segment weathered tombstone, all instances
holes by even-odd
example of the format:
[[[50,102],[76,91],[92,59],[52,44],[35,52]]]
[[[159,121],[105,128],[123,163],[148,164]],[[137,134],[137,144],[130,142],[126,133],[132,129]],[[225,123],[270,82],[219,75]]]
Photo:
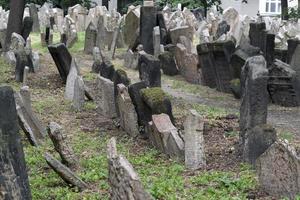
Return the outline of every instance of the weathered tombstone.
[[[72,107],[77,111],[81,111],[83,108],[85,101],[85,92],[84,83],[82,78],[83,77],[77,76],[74,83],[74,93],[72,101]]]
[[[31,195],[25,161],[21,138],[19,134],[16,109],[13,89],[7,86],[4,86],[0,88],[0,139],[1,143],[0,148],[1,153],[0,156],[0,175],[1,195],[1,199],[5,200],[18,199],[31,200]]]
[[[73,57],[70,70],[68,75],[67,78],[65,90],[65,99],[69,100],[73,100],[75,89],[74,91],[75,84],[75,80],[76,80],[78,75],[79,75],[78,67],[75,59]]]
[[[116,109],[114,99],[114,83],[109,79],[107,79],[99,75],[97,77],[97,91],[96,100],[98,111],[103,115],[110,118],[114,118],[117,116],[116,111]]]
[[[69,72],[72,60],[72,57],[68,50],[64,44],[60,43],[61,44],[50,45],[49,44],[48,49],[55,63],[61,77],[64,83],[66,82]]]
[[[45,156],[44,156],[47,163],[64,181],[68,184],[76,187],[81,191],[88,188],[88,185],[84,182],[75,174],[67,167],[57,160],[52,156],[48,153],[45,153]]]
[[[250,27],[249,34],[250,44],[256,47],[258,47],[262,49],[264,42],[264,37],[263,30],[264,32],[266,28],[266,24],[263,22],[261,23],[250,23]]]
[[[248,59],[242,71],[241,83],[242,89],[242,100],[240,110],[240,135],[242,143],[245,144],[247,139],[247,132],[256,126],[266,124],[267,120],[267,109],[269,98],[267,89],[268,75],[268,71],[266,67],[266,62],[263,56],[255,56]]]
[[[151,122],[151,115],[146,115],[152,111],[143,103],[142,97],[140,92],[141,90],[146,88],[147,86],[145,82],[137,82],[139,83],[135,83],[128,86],[128,91],[131,98],[133,104],[134,104],[136,112],[137,112],[139,126],[143,127],[143,128],[147,125],[150,120]]]
[[[121,155],[118,155],[116,144],[116,138],[111,138],[108,143],[107,148],[108,165],[109,173],[109,183],[111,187],[110,192],[110,199],[120,199],[129,200],[133,199],[138,200],[152,200],[153,198],[146,192],[142,186],[140,179],[138,175],[133,168],[126,158]]]
[[[277,139],[276,132],[276,131],[272,126],[265,124],[261,125],[259,125],[246,132],[246,138],[244,146],[243,153],[244,160],[253,165],[255,165],[255,162],[259,156],[265,152],[276,140]]]
[[[275,143],[264,153],[257,159],[256,164],[256,169],[258,176],[259,181],[261,186],[263,190],[267,192],[273,196],[279,198],[287,197],[290,199],[295,199],[300,192],[300,159],[295,150],[289,145],[279,141]]]
[[[127,87],[123,84],[119,84],[117,85],[118,93],[117,100],[116,102],[120,116],[120,125],[130,136],[135,137],[139,135],[139,130],[137,114],[133,104],[129,95]]]
[[[61,36],[60,43],[62,43],[66,45],[67,43],[68,37],[67,39],[67,34],[66,33],[62,33]]]
[[[221,21],[218,25],[218,27],[215,38],[217,39],[221,37],[223,35],[230,31],[230,25],[228,25],[226,21]]]
[[[185,36],[187,38],[191,41],[193,41],[193,33],[194,31],[192,27],[186,26],[181,26],[183,27],[178,27],[171,29],[170,30],[170,37],[171,35],[172,44],[176,45],[179,41],[179,37],[181,36]]]
[[[160,63],[158,59],[151,55],[146,53],[144,53],[140,55],[138,64],[139,72],[139,76],[141,80],[146,82],[148,87],[161,87],[161,78]]]
[[[29,73],[29,68],[27,65],[24,69],[23,79],[22,83],[23,81],[23,86],[26,86],[27,84],[28,77]]]
[[[127,74],[124,70],[118,69],[114,74],[113,78],[114,88],[114,101],[116,104],[115,104],[117,115],[119,118],[120,114],[117,104],[118,88],[117,87],[118,84],[123,84],[127,87],[130,83],[130,79],[128,78]]]
[[[78,162],[74,154],[73,150],[70,145],[68,141],[67,136],[65,132],[62,127],[58,124],[54,122],[50,122],[48,126],[48,134],[54,145],[55,149],[60,155],[63,164],[71,168],[72,169],[76,169],[78,165]]]
[[[162,11],[158,11],[157,16],[158,25],[160,29],[161,44],[166,45],[167,43],[168,38],[167,38],[168,36],[167,29],[163,13]]]
[[[23,36],[24,40],[27,40],[28,36],[29,38],[30,33],[32,30],[33,25],[33,21],[32,17],[25,17],[23,21],[22,34],[22,38]]]
[[[113,78],[115,73],[114,64],[113,66],[112,62],[105,58],[103,58],[103,60],[100,66],[100,75],[105,78],[112,80],[113,80]]]
[[[153,28],[153,40],[154,56],[157,57],[158,57],[160,53],[160,47],[161,41],[160,41],[161,39],[159,26],[157,26]]]
[[[40,32],[40,25],[38,15],[38,10],[37,6],[33,3],[30,3],[29,6],[30,17],[32,17],[33,21],[32,31],[35,32]]]
[[[286,42],[288,42],[288,46],[287,59],[287,63],[290,64],[291,64],[292,58],[298,45],[299,43],[300,45],[300,41],[297,39],[290,39]]]
[[[150,139],[154,146],[158,148],[159,150],[173,158],[180,160],[184,160],[184,143],[182,139],[180,137],[177,129],[172,123],[169,116],[166,114],[161,114],[159,115],[153,115],[152,118],[152,131],[150,131]]]
[[[296,107],[300,105],[300,85],[298,85],[296,72],[287,64],[282,62],[283,61],[275,60],[273,67],[269,69],[268,92],[269,90],[270,97],[273,103],[279,105],[289,107]]]
[[[41,144],[46,134],[46,129],[38,118],[37,118],[32,109],[31,102],[31,97],[30,93],[29,88],[28,86],[23,86],[20,91],[20,93],[16,95],[16,104],[18,116],[19,124],[23,131],[26,135],[29,141],[32,145],[37,146]]]
[[[195,170],[206,167],[205,148],[205,144],[203,135],[204,133],[204,120],[195,110],[191,110],[188,116],[185,121],[184,126],[184,130],[185,158],[185,165],[188,169]]]
[[[153,29],[157,24],[157,8],[153,6],[145,6],[145,5],[141,7],[140,24],[140,41],[143,46],[145,52],[152,55],[154,54],[153,39],[153,34],[152,36],[153,30]]]
[[[84,52],[87,54],[91,54],[93,50],[93,49],[96,45],[97,39],[97,29],[93,23],[91,22],[87,28],[86,31],[85,37],[85,41]]]
[[[176,64],[177,64],[180,74],[189,82],[196,84],[200,84],[202,81],[201,82],[202,77],[199,68],[201,68],[201,65],[198,65],[198,62],[197,55],[192,53],[189,53],[187,49],[183,44],[179,43],[176,45],[175,54]]]
[[[168,115],[170,115],[169,116],[173,123],[174,122],[174,118],[172,112],[172,107],[170,99],[167,96],[161,88],[156,87],[152,88],[149,88],[143,89],[140,91],[142,99],[145,104],[145,106],[152,112],[148,113],[145,113],[145,115],[151,115],[164,113]],[[149,119],[149,117],[146,117],[146,119]]]
[[[127,45],[128,45],[129,49],[132,49],[134,45],[135,42],[139,36],[139,32],[138,32],[140,25],[140,12],[138,8],[137,8],[130,10],[127,14],[125,19],[124,30],[124,40]]]
[[[264,52],[264,56],[266,60],[268,69],[269,68],[272,67],[274,61],[275,51],[275,34],[268,33],[267,31],[263,32],[264,36],[263,45],[264,45],[262,51]]]
[[[230,58],[233,53],[235,49],[235,45],[232,40],[227,40],[229,41],[211,43],[198,45],[197,49],[199,56],[199,65],[201,65],[202,72],[205,85],[212,87],[216,86],[218,91],[225,92],[231,93],[230,82],[233,78],[233,73],[230,66]]]
[[[23,80],[23,78],[25,66],[28,66],[28,59],[26,53],[24,49],[20,49],[19,51],[18,49],[16,53],[15,51],[16,61],[15,76],[15,80],[18,82],[22,82]]]
[[[175,60],[174,55],[170,52],[166,51],[166,52],[161,53],[158,57],[160,61],[160,66],[164,74],[171,76],[177,75],[178,73],[178,69]]]

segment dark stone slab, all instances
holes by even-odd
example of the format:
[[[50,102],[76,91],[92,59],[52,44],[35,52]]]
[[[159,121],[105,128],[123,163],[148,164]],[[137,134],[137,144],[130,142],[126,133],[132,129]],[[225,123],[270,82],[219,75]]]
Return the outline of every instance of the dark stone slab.
[[[265,31],[266,27],[265,23],[263,22],[261,23],[250,23],[250,27],[249,34],[250,44],[261,49],[262,49],[264,42],[264,36],[263,31]]]
[[[67,43],[68,38],[66,33],[62,33],[61,36],[60,43],[62,43],[66,45]]]
[[[259,125],[250,130],[247,134],[247,142],[245,143],[244,150],[244,160],[248,162],[254,166],[257,159],[261,155],[275,142],[277,138],[276,131],[273,127],[269,125],[263,124],[264,125]]]
[[[156,7],[143,6],[141,7],[140,22],[140,41],[143,46],[145,52],[153,55],[154,54],[153,39],[153,35],[152,37],[153,32],[153,28],[157,25],[157,11]]]
[[[143,102],[140,91],[143,89],[147,88],[147,86],[146,82],[142,82],[144,81],[136,83],[135,83],[128,86],[128,91],[131,98],[133,104],[134,104],[136,112],[137,112],[139,126],[144,127],[148,124],[149,121],[151,121],[151,116],[150,116],[146,114],[151,112],[151,111],[148,107],[147,108]]]
[[[25,42],[29,36],[31,31],[32,31],[33,23],[33,18],[31,17],[27,17],[29,16],[25,17],[23,21],[22,36],[24,38]]]
[[[174,123],[174,117],[173,117],[171,101],[170,100],[161,88],[157,87],[153,87],[155,88],[148,88],[140,90],[142,99],[145,104],[146,107],[148,107],[147,109],[151,111],[150,113],[145,113],[146,117],[146,119],[152,118],[152,115],[156,114],[160,114],[164,113],[168,115],[173,123]]]
[[[212,88],[216,87],[218,91],[230,93],[231,91],[230,86],[230,82],[233,78],[233,72],[230,65],[230,59],[235,50],[235,45],[233,41],[229,40],[224,42],[220,42],[210,43],[198,45],[197,49],[199,57],[199,64],[202,69],[202,73],[204,84]]]
[[[269,69],[268,89],[272,102],[275,104],[287,107],[295,107],[300,106],[300,85],[298,85],[297,80],[297,75],[295,71],[287,64],[282,62],[283,61],[276,60],[272,68]]]
[[[267,110],[269,99],[267,88],[268,80],[268,70],[266,67],[266,62],[263,56],[255,56],[248,59],[242,71],[241,81],[242,95],[242,100],[240,110],[240,137],[244,145],[247,138],[247,132],[253,128],[258,125],[266,124],[267,118]]]
[[[167,39],[168,41],[167,37],[169,37],[166,35],[168,35],[166,26],[163,14],[160,10],[157,14],[157,23],[160,28],[160,34],[161,40],[161,44],[166,45],[167,43]]]
[[[66,83],[67,77],[68,76],[72,60],[72,57],[64,43],[59,43],[61,44],[50,45],[49,44],[48,49],[55,63],[61,77],[64,83]]]
[[[159,58],[160,62],[160,66],[163,71],[164,74],[171,76],[177,75],[179,71],[176,64],[175,59],[173,54],[167,51],[165,52],[160,54],[158,58]]]
[[[139,72],[139,76],[142,81],[145,81],[148,87],[161,87],[161,78],[160,63],[158,59],[157,59],[153,56],[149,54],[142,53],[139,58],[138,65]]]
[[[31,200],[31,195],[25,161],[23,149],[19,132],[17,117],[16,106],[14,98],[14,94],[13,89],[7,86],[0,87],[0,153],[0,175],[1,195],[1,199],[7,200],[18,199],[27,200]]]
[[[274,53],[274,60],[275,60],[277,59],[282,61],[283,62],[288,63],[288,50],[284,49],[279,49],[275,48]]]
[[[113,64],[108,59],[104,58],[102,64],[101,62],[100,71],[100,75],[105,78],[108,79],[113,80],[114,75],[115,71]]]
[[[130,84],[130,80],[127,75],[127,74],[124,70],[118,69],[114,74],[113,78],[114,88],[114,98],[115,102],[117,102],[118,90],[118,89],[117,85],[120,84],[125,84],[123,85],[128,86]],[[117,116],[120,116],[119,108],[116,103],[115,105],[116,107]]]
[[[25,51],[24,50],[20,50],[16,52],[15,51],[16,61],[15,76],[15,80],[18,82],[23,82],[23,78],[25,66],[28,66],[28,58]]]

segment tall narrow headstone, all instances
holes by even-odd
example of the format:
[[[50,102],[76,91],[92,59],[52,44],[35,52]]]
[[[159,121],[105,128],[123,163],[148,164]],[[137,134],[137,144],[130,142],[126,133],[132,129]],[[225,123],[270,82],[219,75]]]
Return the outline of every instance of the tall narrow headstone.
[[[5,200],[18,199],[31,200],[31,195],[28,178],[25,161],[23,149],[19,132],[16,109],[13,90],[9,87],[5,86],[0,87],[0,153],[0,181],[1,193],[0,197]]]
[[[30,5],[29,3],[29,8],[30,16],[32,17],[33,21],[32,31],[35,32],[40,32],[40,25],[38,15],[38,9],[36,5],[32,3]]]
[[[153,29],[157,24],[157,12],[156,7],[150,4],[150,6],[146,5],[146,2],[145,5],[141,7],[140,26],[140,41],[143,46],[145,52],[153,55],[154,54],[153,39]],[[152,3],[153,5],[153,0]]]
[[[205,146],[203,134],[204,130],[204,120],[195,110],[191,110],[184,124],[184,129],[185,135],[184,133],[185,149],[185,166],[189,169],[195,170],[201,168],[205,168],[206,164],[205,151]]]
[[[160,39],[161,39],[159,26],[155,26],[157,27],[154,27],[153,32],[153,38],[154,52],[154,56],[157,57],[159,56],[160,52],[160,42],[161,44]]]

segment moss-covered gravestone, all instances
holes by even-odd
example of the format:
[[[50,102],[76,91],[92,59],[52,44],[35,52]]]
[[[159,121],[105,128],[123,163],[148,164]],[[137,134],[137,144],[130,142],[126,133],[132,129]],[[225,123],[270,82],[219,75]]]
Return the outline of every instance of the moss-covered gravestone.
[[[168,115],[173,123],[174,123],[174,118],[172,112],[172,107],[171,102],[167,95],[166,94],[161,88],[157,87],[153,88],[149,88],[143,89],[139,92],[141,92],[142,99],[144,103],[151,111],[150,113],[145,113],[145,115],[150,116],[149,118],[151,119],[151,116],[155,114],[159,114],[164,113]]]

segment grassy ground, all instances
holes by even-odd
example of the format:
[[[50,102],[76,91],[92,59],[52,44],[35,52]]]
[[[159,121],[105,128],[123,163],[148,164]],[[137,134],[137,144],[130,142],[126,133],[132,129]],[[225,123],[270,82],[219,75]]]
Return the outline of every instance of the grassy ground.
[[[133,140],[122,131],[114,127],[111,121],[97,115],[95,103],[87,103],[83,112],[75,112],[71,109],[70,102],[64,100],[64,87],[61,82],[54,64],[46,49],[40,46],[39,35],[31,34],[33,48],[41,53],[42,70],[36,74],[30,74],[29,83],[32,93],[32,102],[34,110],[38,116],[46,125],[52,120],[62,125],[66,132],[77,157],[81,167],[76,173],[90,185],[90,189],[80,192],[64,183],[47,165],[43,158],[44,152],[49,151],[58,158],[49,139],[45,140],[45,145],[37,148],[30,146],[23,136],[23,141],[32,195],[34,200],[47,199],[77,200],[82,199],[109,199],[109,186],[107,180],[108,176],[106,150],[106,143],[113,136],[117,137],[118,149],[131,163],[139,175],[146,190],[157,199],[246,199],[249,194],[257,192],[258,184],[253,170],[243,163],[237,162],[235,167],[219,168],[212,167],[206,170],[192,172],[185,170],[184,164],[171,160],[150,146],[148,142],[140,139]],[[223,122],[217,119],[226,115],[226,110],[221,110],[199,104],[189,105],[179,99],[172,97],[175,115],[179,122],[189,108],[195,108],[214,123],[216,127],[222,126]],[[0,59],[1,69],[0,83],[12,85],[16,91],[20,86],[14,82],[11,73],[12,69]],[[71,50],[72,54],[81,57],[83,48],[84,34],[80,32],[78,41]],[[218,133],[225,144],[227,140],[238,137],[234,131],[229,130],[226,137],[223,127]],[[174,87],[198,92],[197,86],[190,86],[177,82]],[[93,81],[95,77],[86,69],[82,71],[85,81]],[[60,41],[57,33],[53,40]]]

